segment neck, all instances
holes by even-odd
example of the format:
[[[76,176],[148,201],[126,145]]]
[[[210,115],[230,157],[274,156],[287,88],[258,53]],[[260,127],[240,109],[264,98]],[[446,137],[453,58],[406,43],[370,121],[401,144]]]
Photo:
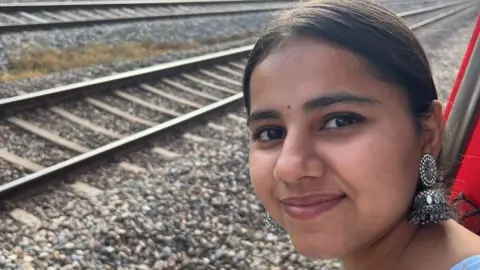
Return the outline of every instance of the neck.
[[[416,236],[418,231],[418,227],[410,225],[407,220],[402,220],[380,238],[352,252],[341,258],[345,269],[350,270],[379,269],[391,269],[392,265],[398,265],[401,261],[406,251]]]

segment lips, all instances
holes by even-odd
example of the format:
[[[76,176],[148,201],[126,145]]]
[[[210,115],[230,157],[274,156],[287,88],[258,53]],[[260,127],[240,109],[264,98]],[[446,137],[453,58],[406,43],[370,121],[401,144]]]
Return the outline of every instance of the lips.
[[[315,218],[336,206],[347,197],[343,194],[323,194],[321,195],[314,195],[301,197],[289,198],[284,199],[280,200],[284,207],[285,212],[291,217],[295,219],[311,219]]]

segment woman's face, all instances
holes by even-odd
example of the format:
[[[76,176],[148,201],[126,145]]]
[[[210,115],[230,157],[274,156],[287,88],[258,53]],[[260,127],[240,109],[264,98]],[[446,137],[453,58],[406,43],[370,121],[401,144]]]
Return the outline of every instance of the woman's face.
[[[304,38],[289,43],[271,54],[255,68],[251,81],[251,109],[249,117],[249,126],[252,135],[249,161],[251,177],[255,191],[268,212],[289,234],[294,245],[301,254],[314,258],[340,257],[377,239],[404,219],[412,202],[418,177],[418,166],[423,149],[419,134],[410,113],[406,95],[398,88],[375,78],[366,66],[365,61],[350,52],[318,41]]]

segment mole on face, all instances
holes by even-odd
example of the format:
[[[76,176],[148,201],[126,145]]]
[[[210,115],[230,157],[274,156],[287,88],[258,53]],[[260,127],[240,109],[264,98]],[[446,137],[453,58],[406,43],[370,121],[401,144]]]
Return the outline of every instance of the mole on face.
[[[291,106],[289,105],[286,106],[288,107],[286,108],[291,109]]]

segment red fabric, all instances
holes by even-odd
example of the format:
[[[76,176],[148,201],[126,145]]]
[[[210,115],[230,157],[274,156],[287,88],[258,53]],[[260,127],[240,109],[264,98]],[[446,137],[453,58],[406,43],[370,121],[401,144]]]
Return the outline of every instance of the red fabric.
[[[480,234],[480,146],[480,122],[477,114],[477,122],[467,146],[463,159],[460,164],[460,168],[455,178],[450,199],[452,201],[459,199],[457,208],[461,216],[463,216],[462,221],[463,225],[475,233]],[[480,15],[479,15],[474,31],[461,66],[451,93],[445,112],[445,119],[447,119],[451,111],[453,102],[457,95],[459,87],[463,79],[467,66],[472,54],[473,49],[478,39],[480,31]]]

